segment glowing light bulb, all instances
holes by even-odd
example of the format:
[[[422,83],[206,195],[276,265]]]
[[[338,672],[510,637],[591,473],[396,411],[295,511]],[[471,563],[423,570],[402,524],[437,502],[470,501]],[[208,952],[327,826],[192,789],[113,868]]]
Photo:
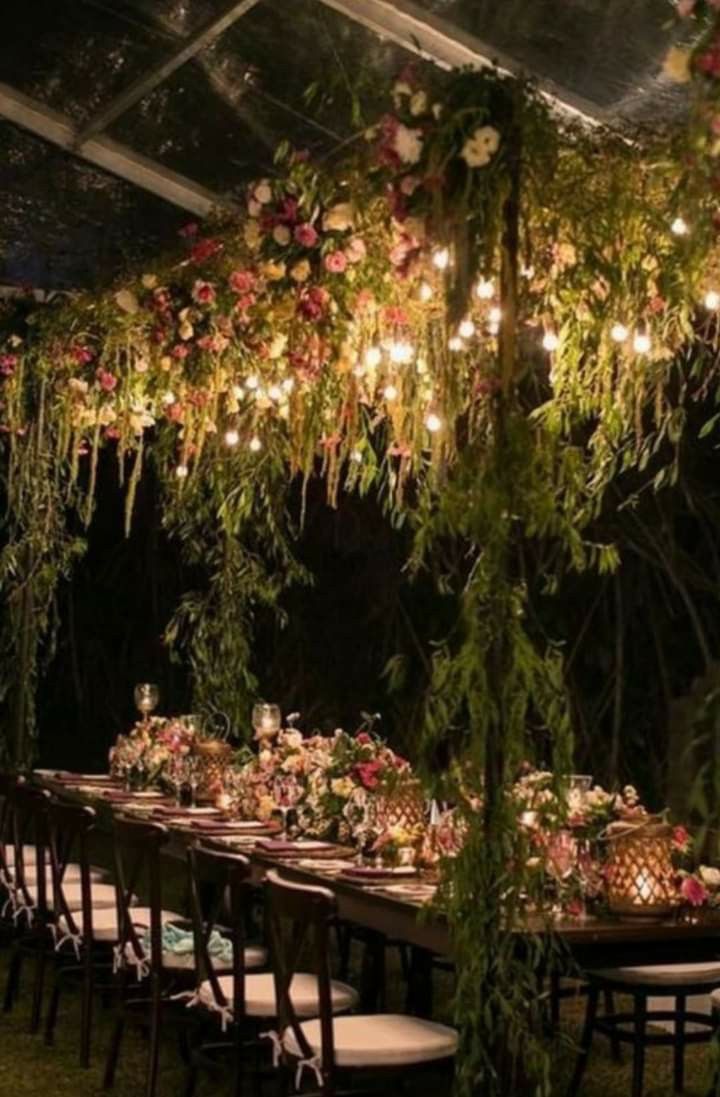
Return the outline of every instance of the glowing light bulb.
[[[365,365],[369,368],[376,368],[380,363],[382,357],[382,353],[379,347],[373,346],[367,349],[364,356]]]
[[[283,381],[282,386],[286,393],[290,393],[294,388],[295,383],[293,378],[287,378]]]
[[[351,454],[351,460],[356,463],[362,463],[362,454],[360,450],[354,449]]]
[[[237,430],[233,429],[230,429],[225,433],[224,438],[225,444],[230,447],[233,447],[237,445],[239,441],[239,434]]]
[[[490,323],[494,325],[498,325],[502,317],[502,313],[501,309],[497,305],[490,310],[488,315]]]
[[[709,310],[714,311],[720,308],[720,293],[714,290],[709,290],[704,297],[704,305]]]
[[[267,395],[273,400],[278,401],[282,399],[283,391],[279,385],[273,383],[268,389]]]
[[[260,384],[256,376],[252,376],[247,379],[245,383],[248,390],[256,390]]]
[[[426,302],[432,298],[434,292],[432,286],[426,282],[422,282],[419,288],[419,296],[421,301]]]
[[[476,285],[476,294],[480,299],[487,300],[492,299],[495,291],[493,281],[483,279]]]
[[[542,343],[543,348],[549,352],[555,351],[559,345],[559,338],[555,332],[551,331],[546,331],[543,336]]]
[[[612,340],[618,343],[625,342],[629,336],[629,332],[626,326],[618,322],[612,325],[610,333]]]
[[[465,339],[471,338],[475,332],[475,325],[471,319],[467,318],[460,323],[458,330],[458,334]]]
[[[522,277],[528,279],[528,280],[533,278],[535,273],[534,267],[530,265],[531,266],[522,266],[520,273]]]
[[[175,470],[175,474],[178,479],[183,479],[188,476],[189,470],[187,466],[183,464],[179,464]]]
[[[260,440],[257,436],[253,436],[249,443],[249,447],[250,451],[255,453],[260,451],[262,444]]]
[[[414,353],[414,349],[410,343],[402,341],[392,343],[390,349],[390,358],[392,362],[399,364],[406,364],[412,360]]]
[[[689,227],[686,221],[681,216],[677,216],[673,221],[671,225],[671,230],[674,235],[679,236],[687,235],[689,231]]]
[[[246,394],[245,388],[240,385],[234,385],[232,389],[232,393],[234,397],[238,400],[242,399]]]
[[[458,352],[463,350],[464,346],[463,340],[458,336],[452,336],[448,341],[448,348],[453,352]]]
[[[438,432],[442,426],[442,420],[436,413],[429,413],[425,420],[425,425],[428,431],[432,433]]]
[[[445,249],[439,249],[434,252],[432,258],[433,263],[437,269],[442,270],[446,269],[449,263],[450,257],[448,249],[444,248]]]
[[[634,334],[633,347],[636,352],[643,354],[648,353],[651,347],[651,341],[649,335],[645,332],[639,331]]]
[[[396,400],[398,393],[397,389],[394,385],[390,384],[384,388],[383,394],[386,400],[391,401]]]

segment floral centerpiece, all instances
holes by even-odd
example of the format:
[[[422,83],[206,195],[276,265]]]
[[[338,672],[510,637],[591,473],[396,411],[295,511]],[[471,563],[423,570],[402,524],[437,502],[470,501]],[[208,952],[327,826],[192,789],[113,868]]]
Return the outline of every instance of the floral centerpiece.
[[[121,778],[129,788],[141,790],[159,782],[173,757],[190,754],[194,745],[194,731],[179,721],[157,716],[138,721],[127,735],[120,734],[109,753],[110,772],[113,776]]]

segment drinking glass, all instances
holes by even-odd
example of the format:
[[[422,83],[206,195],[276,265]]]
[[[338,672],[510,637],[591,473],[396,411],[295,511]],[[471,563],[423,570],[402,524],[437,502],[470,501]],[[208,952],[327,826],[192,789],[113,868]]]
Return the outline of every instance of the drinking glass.
[[[193,808],[197,806],[197,793],[201,782],[202,772],[202,766],[201,759],[196,755],[187,755],[186,761],[187,767],[187,781],[190,787],[191,793],[191,801],[190,806]]]
[[[261,740],[274,738],[281,729],[281,710],[277,704],[258,702],[253,706],[252,715],[252,723],[255,733],[255,738]]]
[[[178,753],[172,755],[168,772],[168,778],[173,787],[175,795],[175,804],[178,808],[182,806],[182,791],[187,780],[188,774],[188,756]]]
[[[297,804],[300,797],[301,789],[294,777],[286,775],[277,777],[273,784],[273,792],[276,805],[282,816],[282,828],[281,839],[288,839],[287,822],[287,815]]]
[[[135,686],[134,693],[134,699],[136,707],[143,716],[146,723],[148,722],[149,716],[157,707],[159,700],[159,688],[156,684],[148,683],[140,683]]]

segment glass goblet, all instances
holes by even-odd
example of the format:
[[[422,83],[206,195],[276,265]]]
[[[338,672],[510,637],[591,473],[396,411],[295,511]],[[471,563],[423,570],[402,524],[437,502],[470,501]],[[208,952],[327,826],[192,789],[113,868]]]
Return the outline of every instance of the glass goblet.
[[[157,707],[159,700],[159,688],[156,684],[150,683],[140,683],[135,686],[134,693],[134,699],[136,707],[143,716],[145,723],[149,721],[149,716]]]
[[[175,804],[178,808],[182,806],[182,791],[187,781],[188,773],[188,756],[180,753],[176,753],[172,756],[168,772],[168,776],[174,790],[175,796]]]
[[[255,738],[262,744],[264,740],[271,740],[277,735],[281,728],[281,710],[277,704],[258,702],[253,706],[252,715],[252,723],[255,733]]]
[[[273,786],[273,793],[276,805],[282,816],[282,831],[281,838],[288,839],[287,820],[288,813],[296,807],[300,797],[300,787],[294,777],[287,775],[276,777]]]

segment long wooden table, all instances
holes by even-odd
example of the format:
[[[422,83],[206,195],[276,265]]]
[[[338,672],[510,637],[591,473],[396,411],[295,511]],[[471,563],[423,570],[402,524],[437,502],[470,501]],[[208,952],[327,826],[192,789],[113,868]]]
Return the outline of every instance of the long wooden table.
[[[582,920],[559,919],[553,922],[552,930],[566,944],[581,967],[599,967],[625,963],[635,964],[720,959],[720,925],[701,920],[694,924],[674,920],[645,922],[607,917],[589,917]],[[298,882],[325,886],[336,895],[340,918],[377,934],[404,942],[418,950],[442,956],[450,956],[452,951],[449,928],[443,916],[401,895],[385,893],[374,887],[338,879],[322,870],[299,865],[297,861],[239,845],[237,850],[250,858],[256,879],[260,881],[271,867],[287,878]],[[35,777],[58,797],[89,804],[96,809],[100,827],[109,829],[114,811],[121,811],[128,805],[109,802],[99,789],[96,795],[70,787],[65,780]],[[188,845],[199,838],[207,837],[200,828],[174,827],[169,820],[166,824],[172,835],[166,850],[171,857],[184,858]],[[546,931],[546,926],[528,924],[528,930]]]

